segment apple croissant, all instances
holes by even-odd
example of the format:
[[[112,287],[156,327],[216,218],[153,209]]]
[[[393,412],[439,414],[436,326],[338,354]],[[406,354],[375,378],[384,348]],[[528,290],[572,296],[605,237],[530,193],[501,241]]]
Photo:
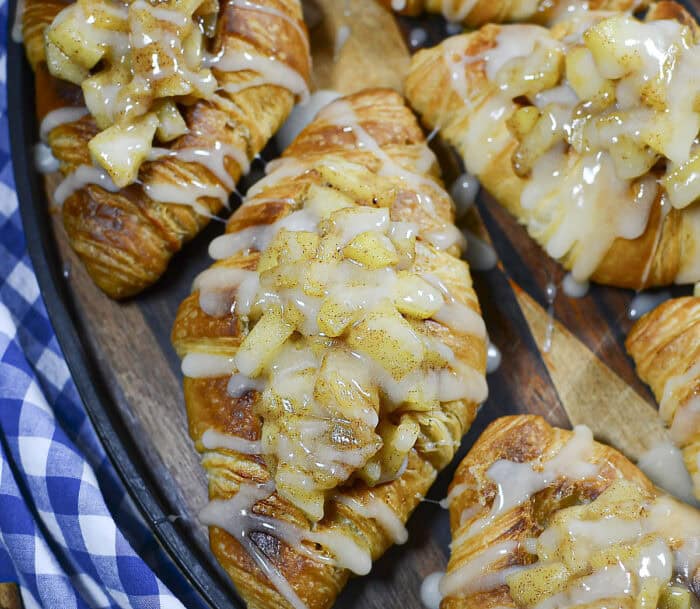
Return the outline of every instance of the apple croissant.
[[[639,376],[649,384],[659,403],[659,414],[670,428],[672,439],[681,448],[686,466],[692,477],[695,496],[700,500],[700,297],[682,297],[665,302],[639,320],[632,329],[626,341],[626,347],[635,362]]]
[[[524,22],[550,23],[578,9],[614,11],[634,11],[644,8],[648,3],[644,0],[594,0],[590,2],[583,0],[525,0],[489,2],[485,0],[379,0],[388,8],[405,15],[417,15],[424,11],[441,14],[449,21],[462,23],[469,28],[476,28],[487,23]]]
[[[55,202],[60,205],[68,238],[96,284],[112,298],[126,298],[144,289],[160,278],[173,254],[194,237],[227,202],[240,176],[248,170],[249,164],[287,117],[297,97],[306,95],[310,66],[309,43],[298,0],[229,0],[155,1],[137,0],[124,4],[107,0],[81,0],[68,4],[51,0],[27,0],[23,15],[23,33],[28,57],[36,73],[37,104],[46,168],[59,168],[65,177],[54,193]]]
[[[490,425],[459,466],[448,495],[453,542],[447,572],[439,584],[444,597],[440,609],[559,608],[686,609],[697,606],[700,583],[700,512],[661,492],[629,461],[614,449],[595,442],[589,429],[581,425],[572,432],[553,428],[541,418],[529,415],[501,418]]]
[[[211,548],[251,608],[291,607],[328,608],[352,572],[363,575],[390,544],[406,541],[405,521],[453,454],[487,392],[485,380],[485,331],[467,265],[456,256],[460,234],[453,224],[453,204],[439,183],[437,164],[414,117],[398,93],[377,88],[343,98],[325,107],[256,185],[228,222],[226,234],[211,242],[210,253],[218,261],[196,279],[193,294],[181,304],[173,331],[173,344],[183,359],[184,387],[191,432],[209,477],[211,502],[200,515],[210,527]]]
[[[532,237],[580,281],[591,279],[604,284],[633,288],[700,281],[700,210],[697,174],[700,163],[700,149],[696,140],[700,119],[696,98],[700,91],[696,67],[700,61],[700,47],[696,43],[696,24],[679,5],[666,1],[651,8],[644,23],[625,13],[582,13],[549,29],[534,25],[487,25],[476,32],[449,38],[438,46],[415,54],[406,84],[407,97],[429,127],[437,129],[460,152],[468,171],[476,175],[487,190],[525,226]]]

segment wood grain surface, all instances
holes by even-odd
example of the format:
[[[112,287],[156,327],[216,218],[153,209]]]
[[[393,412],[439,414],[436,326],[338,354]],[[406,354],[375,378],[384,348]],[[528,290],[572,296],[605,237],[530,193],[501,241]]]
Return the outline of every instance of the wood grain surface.
[[[497,416],[522,412],[539,413],[554,425],[588,424],[599,439],[618,447],[634,459],[666,433],[657,420],[653,398],[636,376],[622,344],[631,324],[627,314],[633,292],[594,285],[583,299],[571,299],[560,291],[551,308],[544,295],[548,284],[559,285],[564,274],[501,208],[482,193],[476,210],[467,221],[471,229],[492,242],[500,260],[495,269],[473,275],[491,340],[503,352],[501,368],[489,376],[490,395],[452,466],[440,476],[431,493],[409,522],[410,542],[389,551],[366,577],[352,581],[337,603],[338,607],[419,609],[419,589],[423,577],[446,566],[449,537],[448,514],[433,502],[443,497],[456,464],[486,425]],[[66,242],[59,214],[52,214],[61,258],[49,264],[60,264],[93,359],[130,434],[135,438],[142,460],[157,479],[183,535],[208,556],[206,532],[195,517],[206,501],[206,481],[187,433],[178,359],[170,346],[169,334],[178,304],[189,292],[193,277],[211,264],[207,254],[208,243],[223,230],[223,223],[214,222],[176,257],[159,283],[134,300],[120,304],[110,301],[94,286]],[[446,36],[445,22],[435,17],[397,20],[370,0],[316,0],[306,13],[311,21],[315,86],[349,93],[365,86],[389,86],[399,89],[409,62],[409,42],[428,34],[424,44],[434,44]],[[453,154],[435,142],[448,181],[460,172]],[[262,163],[255,164],[241,191],[263,173]],[[262,155],[270,160],[276,153],[273,143]],[[551,349],[544,351],[546,333],[552,332]],[[336,42],[346,31],[350,36],[342,47]],[[52,193],[56,178],[49,177],[48,191]],[[213,560],[205,568],[218,569]]]

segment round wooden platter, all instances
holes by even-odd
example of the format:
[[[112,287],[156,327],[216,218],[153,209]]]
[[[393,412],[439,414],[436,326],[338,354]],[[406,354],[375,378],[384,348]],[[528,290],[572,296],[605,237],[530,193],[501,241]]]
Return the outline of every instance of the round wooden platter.
[[[50,214],[46,192],[53,192],[57,176],[48,176],[45,187],[32,164],[32,146],[37,140],[32,77],[19,46],[11,43],[8,64],[8,87],[13,155],[19,199],[30,250],[44,297],[66,358],[100,436],[137,506],[141,509],[177,570],[185,577],[191,589],[166,576],[166,581],[192,606],[239,607],[243,605],[209,551],[206,529],[196,519],[207,500],[207,482],[189,437],[181,388],[180,362],[171,347],[169,336],[177,307],[190,290],[193,278],[210,264],[207,244],[223,230],[223,224],[215,221],[174,259],[164,277],[152,289],[124,304],[111,301],[95,287],[67,243],[59,214]],[[464,227],[495,247],[499,260],[494,269],[472,272],[491,341],[502,352],[501,366],[488,376],[490,393],[452,466],[446,469],[409,522],[409,543],[389,550],[366,577],[350,581],[335,607],[420,609],[420,583],[427,574],[444,569],[448,557],[449,529],[447,513],[436,504],[445,492],[457,463],[490,421],[505,414],[536,413],[558,426],[589,424],[597,438],[616,447],[634,459],[666,434],[656,415],[653,397],[637,378],[623,342],[632,324],[628,314],[633,292],[593,285],[584,298],[572,299],[560,290],[564,273],[506,212],[482,192]],[[448,35],[447,24],[440,18],[396,19],[372,0],[314,0],[305,7],[311,26],[315,87],[350,93],[367,86],[387,86],[400,89],[413,47],[433,45]],[[436,140],[435,144],[447,184],[461,172],[454,155]],[[257,162],[239,189],[243,190],[262,175],[263,165]],[[273,141],[262,157],[271,159],[278,154]],[[554,284],[558,288],[553,303],[547,296]],[[672,294],[687,294],[689,289],[673,288]],[[349,36],[341,47],[337,39],[348,32]]]

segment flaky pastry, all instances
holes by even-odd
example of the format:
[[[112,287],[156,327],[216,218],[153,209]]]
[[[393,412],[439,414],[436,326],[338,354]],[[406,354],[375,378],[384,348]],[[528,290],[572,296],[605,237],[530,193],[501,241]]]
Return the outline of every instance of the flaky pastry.
[[[572,432],[551,427],[542,418],[530,415],[500,418],[489,426],[458,467],[448,497],[453,540],[449,565],[440,585],[444,596],[440,609],[493,609],[497,608],[552,609],[575,607],[582,609],[686,609],[697,606],[700,583],[700,512],[660,491],[628,460],[612,448],[595,442],[588,427],[578,427]]]
[[[68,4],[51,0],[27,0],[23,15],[23,34],[28,57],[36,73],[37,110],[41,125],[41,165],[48,170],[60,169],[65,177],[54,193],[54,201],[61,206],[67,236],[96,284],[112,298],[124,298],[139,292],[160,278],[173,254],[196,235],[226,203],[242,173],[289,114],[296,98],[306,95],[310,66],[309,43],[299,0],[183,0],[151,1],[81,0]]]
[[[651,8],[644,23],[625,13],[582,12],[548,30],[537,25],[488,25],[475,32],[450,38],[438,46],[415,54],[406,85],[407,96],[428,127],[438,129],[444,138],[459,150],[468,171],[477,176],[488,191],[528,229],[529,234],[580,281],[592,279],[600,283],[631,288],[693,282],[700,280],[700,209],[696,176],[700,162],[700,150],[696,141],[700,119],[696,98],[700,91],[700,47],[696,42],[696,24],[678,4],[663,2]]]
[[[639,320],[632,329],[626,341],[627,350],[634,360],[640,377],[650,386],[659,403],[659,414],[668,426],[673,440],[682,450],[685,464],[692,477],[695,496],[700,500],[700,297],[683,297],[665,302]]]
[[[396,92],[377,89],[345,97],[325,107],[249,194],[228,222],[226,234],[212,242],[209,253],[218,261],[195,281],[193,294],[182,303],[173,330],[173,343],[182,359],[190,431],[210,480],[210,502],[200,517],[210,528],[211,548],[251,608],[291,607],[329,608],[350,574],[364,574],[391,544],[406,541],[405,521],[453,454],[485,396],[485,331],[467,264],[458,258],[461,234],[453,224],[453,204],[440,185],[436,161],[414,116]]]

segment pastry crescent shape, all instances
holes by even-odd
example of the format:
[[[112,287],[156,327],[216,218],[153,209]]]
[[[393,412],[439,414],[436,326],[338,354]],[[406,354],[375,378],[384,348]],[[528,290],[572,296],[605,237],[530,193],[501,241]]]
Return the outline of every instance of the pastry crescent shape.
[[[180,8],[189,4],[170,2],[156,6],[143,0],[130,4],[128,9],[107,0],[66,4],[52,0],[27,0],[23,16],[23,34],[28,57],[36,75],[37,108],[44,142],[49,146],[64,177],[53,196],[60,206],[68,238],[95,283],[113,299],[132,296],[155,282],[164,272],[171,257],[193,238],[227,203],[238,179],[290,113],[296,96],[304,96],[310,75],[309,43],[299,0],[221,0],[220,6],[214,2],[209,38],[200,34],[199,63],[207,67],[191,78],[201,78],[209,88],[205,97],[188,94],[167,79],[159,79],[153,66],[148,87],[137,88],[136,53],[150,48],[139,41],[139,21],[132,15],[138,9],[166,46],[179,38],[167,29],[180,27]],[[93,69],[79,73],[72,83],[53,76],[47,64],[47,50],[51,44],[50,31],[66,41],[66,49],[73,40],[71,27],[84,21],[82,47],[99,49],[112,43],[112,63],[97,63]],[[152,129],[160,119],[156,138],[168,137],[151,148],[150,139],[131,146],[106,142],[103,147],[124,166],[139,170],[123,185],[114,182],[113,174],[98,165],[91,147],[101,130],[104,113],[123,133],[130,129]],[[114,116],[119,99],[124,113],[139,104],[139,94],[154,103],[145,117],[139,116],[123,130]],[[154,111],[172,110],[178,135],[161,135],[165,121]],[[161,83],[163,97],[152,100],[144,92]],[[115,75],[120,59],[130,62],[131,72]],[[90,19],[103,20],[103,28],[89,26]],[[134,85],[133,104],[124,91]],[[178,57],[169,57],[167,48],[163,56],[177,65]],[[140,149],[146,145],[150,148],[146,159]]]
[[[617,607],[622,609],[695,606],[700,585],[700,558],[697,551],[700,540],[700,512],[659,491],[630,461],[610,447],[595,442],[588,427],[577,427],[573,432],[551,427],[540,417],[530,415],[499,418],[488,427],[458,467],[448,495],[452,535],[451,555],[446,574],[440,584],[444,596],[440,609],[551,608],[575,607],[588,609]]]
[[[549,23],[576,9],[611,11],[636,11],[645,7],[648,2],[636,0],[595,0],[591,3],[578,0],[565,0],[531,1],[521,0],[510,2],[505,1],[489,2],[485,0],[379,0],[386,7],[404,15],[416,16],[424,11],[443,15],[448,21],[461,23],[470,28],[476,28],[488,23],[522,22]]]
[[[626,341],[627,350],[635,362],[640,378],[650,386],[659,403],[659,414],[669,427],[673,441],[681,448],[686,466],[692,477],[695,497],[700,498],[700,297],[682,297],[665,302],[641,318],[633,327]]]
[[[549,29],[534,25],[487,25],[474,32],[450,38],[436,47],[416,53],[406,83],[406,95],[427,126],[438,130],[458,150],[468,171],[477,176],[489,193],[522,223],[548,254],[562,263],[578,281],[593,280],[604,284],[633,288],[699,281],[700,277],[700,209],[694,189],[688,189],[700,158],[695,141],[700,114],[686,105],[683,110],[674,100],[692,99],[696,91],[693,65],[700,55],[700,47],[695,43],[697,25],[679,5],[664,1],[651,8],[644,23],[627,14],[584,12]],[[658,60],[650,60],[646,51],[624,45],[644,39],[654,40]]]
[[[453,204],[439,182],[437,163],[413,114],[396,91],[379,89],[360,92],[327,105],[253,188],[228,222],[226,233],[211,243],[210,254],[218,261],[196,280],[193,293],[180,305],[171,340],[183,360],[184,388],[191,434],[209,478],[211,502],[201,514],[210,529],[211,549],[252,608],[290,607],[329,608],[351,572],[362,575],[391,544],[406,541],[405,521],[455,451],[487,393],[485,378],[486,336],[467,264],[458,258],[460,233],[453,225]]]

